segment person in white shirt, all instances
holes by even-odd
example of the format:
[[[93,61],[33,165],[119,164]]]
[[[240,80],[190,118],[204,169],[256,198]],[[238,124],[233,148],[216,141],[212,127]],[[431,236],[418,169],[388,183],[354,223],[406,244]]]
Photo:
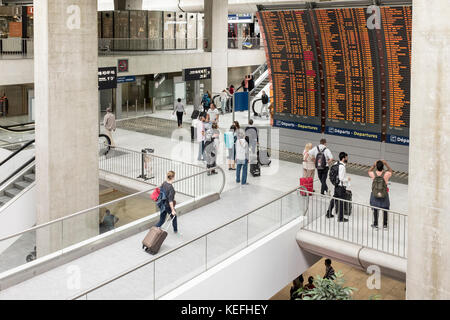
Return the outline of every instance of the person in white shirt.
[[[114,147],[115,145],[112,134],[116,129],[116,120],[114,115],[112,112],[112,108],[110,107],[108,107],[106,111],[107,111],[106,115],[104,117],[103,126],[104,124],[106,134],[110,139],[111,143],[111,147]]]
[[[207,113],[207,122],[212,124],[213,123],[218,123],[219,119],[219,112],[216,107],[214,103],[211,103],[211,105]]]
[[[236,175],[236,183],[240,183],[243,185],[249,184],[247,182],[248,167],[249,151],[249,147],[247,139],[249,139],[245,136],[245,132],[241,129],[239,129],[238,134],[238,138],[236,142],[236,162],[237,166]],[[242,180],[241,177],[241,168],[242,170]]]
[[[333,161],[333,157],[331,151],[327,148],[326,143],[326,139],[321,139],[319,146],[314,147],[308,152],[312,159],[315,163],[315,166],[318,172],[318,177],[321,182],[321,195],[326,193],[330,194],[326,181],[328,175],[329,167],[330,163]]]
[[[178,123],[178,128],[181,128],[182,126],[183,115],[186,115],[186,111],[184,106],[181,102],[181,100],[179,97],[176,104],[175,103],[173,114],[177,113],[176,114]]]
[[[199,161],[203,161],[204,157],[203,157],[205,141],[205,126],[204,124],[205,120],[204,116],[201,116],[199,120],[200,120],[197,124],[197,141],[199,145],[199,149],[198,158]]]
[[[221,92],[220,97],[221,108],[222,114],[226,111],[227,98],[228,100],[229,92],[225,89]]]
[[[347,187],[348,187],[350,179],[347,175],[346,170],[346,165],[348,161],[348,154],[342,151],[339,155],[339,184],[335,186],[334,197],[340,199],[345,199]],[[336,207],[336,211],[338,215],[338,222],[348,222],[348,219],[344,219],[344,202],[337,200]],[[330,206],[327,213],[327,217],[332,217],[331,213],[333,208],[335,204],[335,201],[331,201]]]

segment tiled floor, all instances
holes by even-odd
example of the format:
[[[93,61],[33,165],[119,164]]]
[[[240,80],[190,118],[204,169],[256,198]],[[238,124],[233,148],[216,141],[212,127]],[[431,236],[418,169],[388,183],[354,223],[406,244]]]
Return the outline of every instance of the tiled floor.
[[[397,280],[392,279],[387,277],[381,276],[381,289],[369,289],[366,284],[369,275],[361,270],[333,260],[332,264],[335,270],[343,273],[345,281],[345,286],[353,287],[357,289],[353,294],[353,300],[368,300],[377,295],[382,300],[405,300],[406,294],[405,288],[405,283]],[[323,258],[310,268],[310,269],[303,273],[303,277],[306,285],[309,276],[315,277],[316,275],[323,276],[325,272],[324,262],[325,258]],[[292,283],[284,288],[269,300],[290,300],[290,290]]]

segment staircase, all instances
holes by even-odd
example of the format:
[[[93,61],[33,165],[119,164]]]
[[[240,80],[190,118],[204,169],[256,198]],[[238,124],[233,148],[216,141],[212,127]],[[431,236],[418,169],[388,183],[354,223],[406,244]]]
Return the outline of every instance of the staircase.
[[[18,195],[21,191],[25,189],[32,184],[35,180],[35,166],[33,165],[29,170],[25,171],[25,173],[21,175],[16,179],[12,182],[7,185],[4,189],[0,191],[0,211],[2,207]]]
[[[250,101],[257,97],[257,96],[269,82],[269,79],[267,70],[268,68],[267,63],[260,65],[252,74],[253,77],[256,78],[255,83],[255,88],[249,93],[250,97]]]

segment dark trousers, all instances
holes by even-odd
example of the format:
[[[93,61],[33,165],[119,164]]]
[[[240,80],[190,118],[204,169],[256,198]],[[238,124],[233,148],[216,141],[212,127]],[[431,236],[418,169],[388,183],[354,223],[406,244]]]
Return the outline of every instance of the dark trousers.
[[[331,215],[333,209],[336,205],[336,212],[338,215],[338,220],[343,220],[344,216],[344,202],[339,200],[338,199],[344,199],[345,199],[346,189],[346,187],[341,186],[337,186],[336,188],[335,186],[334,198],[339,198],[337,199],[333,199],[330,202],[329,209],[328,207],[327,215]]]
[[[178,124],[178,126],[181,126],[182,125],[183,115],[185,113],[181,112],[176,112]]]
[[[374,221],[374,225],[377,226],[378,226],[378,216],[379,210],[377,209],[373,209]],[[387,226],[388,222],[388,212],[383,210],[383,226]]]
[[[160,219],[158,223],[157,222],[156,227],[160,227],[164,224],[166,220],[167,214],[169,214],[171,218],[173,218],[172,222],[173,226],[174,232],[177,232],[177,216],[174,216],[170,213],[165,210],[166,211],[161,212],[160,215]]]
[[[318,169],[318,175],[319,179],[321,182],[321,194],[326,194],[324,193],[328,191],[328,187],[326,181],[329,169],[329,167],[324,168],[326,169]]]

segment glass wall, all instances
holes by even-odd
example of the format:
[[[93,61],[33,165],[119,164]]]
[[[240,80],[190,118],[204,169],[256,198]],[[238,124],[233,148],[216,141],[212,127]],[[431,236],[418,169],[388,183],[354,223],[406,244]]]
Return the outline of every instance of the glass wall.
[[[193,50],[197,49],[199,44],[197,38],[202,37],[200,33],[202,29],[199,25],[199,18],[200,14],[195,13],[179,12],[130,10],[120,11],[103,11],[98,13],[99,25],[99,51],[119,51],[123,50],[130,51],[153,50],[184,50],[188,49]]]

